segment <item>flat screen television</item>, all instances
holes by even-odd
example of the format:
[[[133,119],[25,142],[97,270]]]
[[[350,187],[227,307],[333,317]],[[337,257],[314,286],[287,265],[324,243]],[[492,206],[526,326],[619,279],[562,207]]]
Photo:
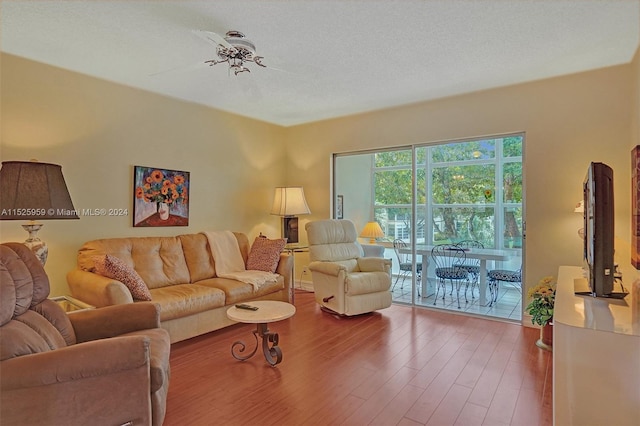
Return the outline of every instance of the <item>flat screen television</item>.
[[[590,292],[576,294],[587,294],[597,297],[604,297],[619,298],[624,297],[625,293],[617,293],[613,292],[615,267],[614,260],[614,200],[613,169],[606,164],[593,161],[589,166],[583,185],[584,205],[584,260]]]

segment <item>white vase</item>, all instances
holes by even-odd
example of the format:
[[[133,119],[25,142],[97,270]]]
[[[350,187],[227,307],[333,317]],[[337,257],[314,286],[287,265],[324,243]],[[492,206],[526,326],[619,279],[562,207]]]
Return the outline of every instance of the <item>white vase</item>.
[[[162,203],[158,203],[158,207],[157,209],[159,217],[162,220],[167,220],[169,217],[169,205],[166,203],[160,202]]]

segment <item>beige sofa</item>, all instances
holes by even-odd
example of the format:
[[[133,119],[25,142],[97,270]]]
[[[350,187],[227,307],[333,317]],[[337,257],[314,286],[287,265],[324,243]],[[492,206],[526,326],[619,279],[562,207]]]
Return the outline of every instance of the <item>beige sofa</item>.
[[[86,242],[79,250],[77,268],[68,273],[67,279],[72,296],[97,307],[135,302],[130,291],[122,282],[94,273],[96,256],[110,255],[120,259],[135,269],[149,289],[153,302],[161,306],[160,318],[162,327],[169,332],[172,343],[183,340],[225,327],[234,323],[225,316],[228,307],[235,304],[255,300],[274,300],[289,301],[292,287],[293,257],[282,252],[276,271],[280,275],[275,283],[266,283],[255,291],[252,285],[231,279],[216,277],[215,262],[212,256],[207,237],[201,233],[164,237],[139,237],[103,239]],[[247,236],[241,233],[235,233],[245,265],[250,251],[250,246]]]

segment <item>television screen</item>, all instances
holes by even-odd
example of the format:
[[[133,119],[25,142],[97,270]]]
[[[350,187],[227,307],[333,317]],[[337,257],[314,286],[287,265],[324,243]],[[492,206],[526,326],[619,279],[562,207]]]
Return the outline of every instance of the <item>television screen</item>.
[[[585,232],[584,247],[584,259],[591,295],[597,297],[620,297],[620,293],[613,293],[615,267],[614,262],[614,201],[613,170],[607,164],[594,162],[589,167],[583,184],[584,204],[584,228]]]

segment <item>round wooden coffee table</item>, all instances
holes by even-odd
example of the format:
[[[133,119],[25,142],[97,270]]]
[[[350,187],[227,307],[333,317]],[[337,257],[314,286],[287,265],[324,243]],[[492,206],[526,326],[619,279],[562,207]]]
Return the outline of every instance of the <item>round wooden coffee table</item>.
[[[260,346],[258,337],[262,338],[262,347],[265,358],[268,363],[273,366],[279,364],[282,360],[282,351],[278,345],[279,341],[278,333],[268,331],[268,323],[279,321],[292,317],[296,311],[295,306],[289,303],[280,301],[270,301],[259,301],[247,302],[246,305],[257,307],[257,310],[253,310],[241,309],[235,306],[230,307],[227,311],[228,318],[235,321],[243,323],[253,323],[257,324],[257,328],[253,333],[256,340],[256,345],[252,352],[245,355],[241,353],[245,352],[246,346],[243,341],[237,341],[232,344],[231,351],[234,358],[243,361],[252,357]],[[272,343],[271,348],[268,343]]]

